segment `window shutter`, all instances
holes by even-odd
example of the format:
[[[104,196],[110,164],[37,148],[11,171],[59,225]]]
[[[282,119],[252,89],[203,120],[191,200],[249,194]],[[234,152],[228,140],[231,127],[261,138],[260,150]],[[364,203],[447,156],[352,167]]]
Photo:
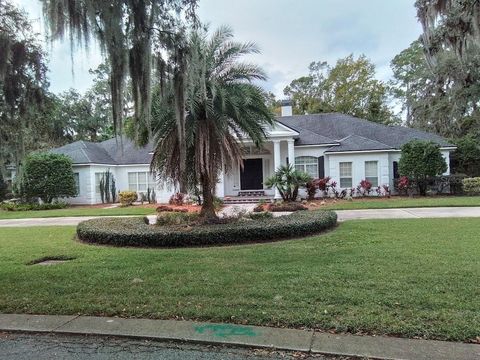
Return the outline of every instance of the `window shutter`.
[[[398,179],[400,177],[398,169],[398,163],[399,162],[395,161],[393,163],[393,169],[394,179]]]
[[[318,159],[318,176],[319,178],[323,178],[325,177],[324,162],[324,156],[320,156]]]

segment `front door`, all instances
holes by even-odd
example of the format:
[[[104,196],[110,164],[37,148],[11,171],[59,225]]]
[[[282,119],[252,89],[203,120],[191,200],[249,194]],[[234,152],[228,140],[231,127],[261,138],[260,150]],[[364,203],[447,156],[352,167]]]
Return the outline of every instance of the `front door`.
[[[263,189],[263,162],[261,158],[257,159],[244,159],[243,165],[243,170],[241,170],[240,174],[241,190],[259,190]]]

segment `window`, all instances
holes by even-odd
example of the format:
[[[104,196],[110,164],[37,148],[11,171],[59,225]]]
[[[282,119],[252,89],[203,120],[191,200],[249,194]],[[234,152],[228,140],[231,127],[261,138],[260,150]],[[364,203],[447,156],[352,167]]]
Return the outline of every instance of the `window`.
[[[378,161],[366,161],[365,164],[365,179],[371,183],[373,188],[374,187],[378,187],[378,182],[379,184],[378,177]]]
[[[153,189],[156,185],[155,181],[152,175],[148,172],[128,172],[128,187],[130,191],[141,192],[146,193],[148,188]]]
[[[352,186],[352,162],[340,162],[339,164],[340,178],[340,187],[343,188],[351,188]]]
[[[76,189],[77,196],[80,195],[80,189],[79,176],[79,172],[78,174],[77,172],[73,174],[74,176],[75,185]]]
[[[295,168],[296,170],[304,172],[308,174],[314,178],[318,178],[318,160],[316,157],[308,156],[301,156],[295,158]]]

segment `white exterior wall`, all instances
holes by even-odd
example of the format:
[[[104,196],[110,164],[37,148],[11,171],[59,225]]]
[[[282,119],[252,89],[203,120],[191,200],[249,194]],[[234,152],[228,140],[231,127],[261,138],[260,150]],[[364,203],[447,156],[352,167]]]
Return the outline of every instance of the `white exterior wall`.
[[[339,166],[339,162],[352,162],[352,187],[356,187],[365,177],[365,161],[378,161],[378,170],[379,186],[386,184],[390,184],[393,177],[393,172],[390,172],[389,157],[389,152],[373,152],[369,153],[332,154],[328,155],[329,161],[329,176],[337,182],[338,186],[340,185]]]
[[[68,203],[73,204],[92,204],[91,191],[91,186],[90,165],[78,165],[80,166],[73,165],[73,172],[79,174],[79,186],[80,190],[76,197],[73,197],[65,199]]]

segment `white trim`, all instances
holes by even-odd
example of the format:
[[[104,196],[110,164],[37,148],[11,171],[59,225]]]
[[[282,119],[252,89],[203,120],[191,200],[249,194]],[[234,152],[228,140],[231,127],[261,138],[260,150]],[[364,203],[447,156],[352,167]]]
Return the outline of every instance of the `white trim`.
[[[387,149],[383,150],[365,150],[347,151],[343,151],[333,152],[327,151],[326,150],[325,155],[344,154],[366,153],[393,152],[401,152],[401,150],[393,149]]]
[[[117,164],[97,163],[75,163],[71,165],[74,166],[99,166],[118,167],[127,167],[146,166],[150,167],[150,164]]]
[[[388,152],[401,152],[401,149],[385,149],[383,150],[365,150],[345,151],[326,151],[325,153],[326,155],[335,154],[346,154],[365,153],[369,153]],[[438,149],[443,150],[454,150],[458,148],[456,147],[441,147]]]
[[[323,144],[301,145],[296,145],[295,148],[299,148],[316,147],[325,147],[336,146],[340,146],[340,144],[338,143],[334,143],[330,144]]]
[[[275,124],[278,125],[283,128],[290,132],[294,133],[295,136],[299,136],[301,134],[295,130],[277,121],[275,121]]]

